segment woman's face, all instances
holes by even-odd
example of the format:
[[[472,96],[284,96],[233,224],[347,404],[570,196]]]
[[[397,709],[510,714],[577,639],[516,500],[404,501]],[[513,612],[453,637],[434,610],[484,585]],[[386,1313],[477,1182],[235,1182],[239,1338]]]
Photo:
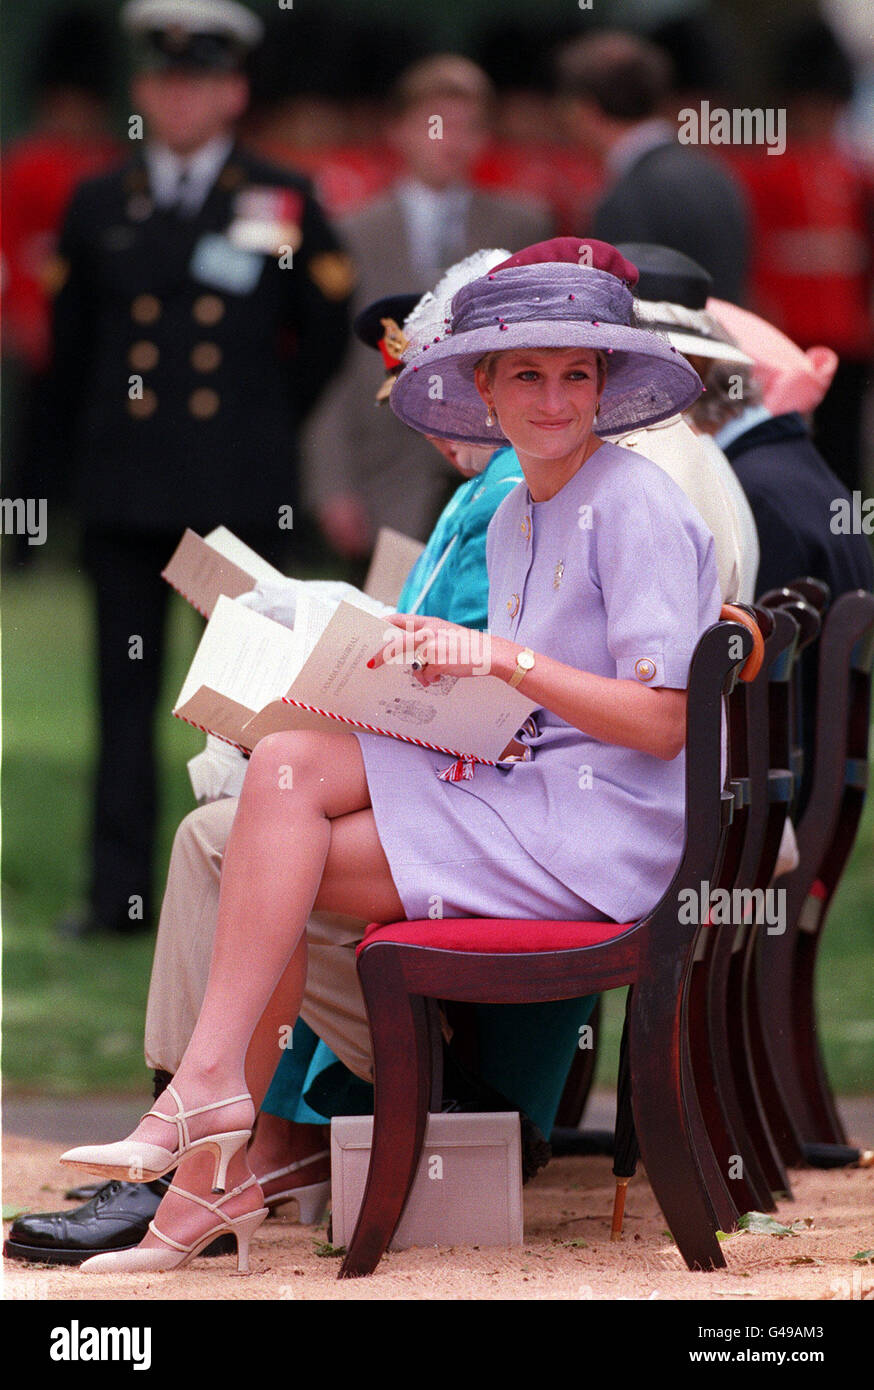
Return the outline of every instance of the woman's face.
[[[476,369],[476,385],[487,406],[491,406],[497,416],[502,431],[519,453],[546,460],[565,458],[586,443],[592,432],[595,414],[603,385],[599,385],[597,354],[593,349],[564,349],[510,350],[498,354],[490,380],[481,366]]]

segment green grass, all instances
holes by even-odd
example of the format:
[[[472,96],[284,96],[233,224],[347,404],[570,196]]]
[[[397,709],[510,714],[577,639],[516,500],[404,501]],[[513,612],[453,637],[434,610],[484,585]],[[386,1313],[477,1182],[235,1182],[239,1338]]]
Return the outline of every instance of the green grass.
[[[63,911],[84,898],[90,769],[94,750],[90,605],[84,583],[76,571],[41,568],[31,575],[6,577],[3,588],[3,812],[4,1076],[7,1087],[59,1095],[95,1090],[145,1090],[142,1032],[153,937],[74,943],[57,939],[51,925]],[[869,803],[852,861],[845,876],[825,936],[819,974],[819,1002],[827,1064],[837,1089],[844,1094],[874,1091],[874,860],[874,803]],[[167,676],[159,720],[162,802],[159,866],[164,873],[174,828],[193,803],[184,763],[202,746],[202,736],[169,715],[197,638],[200,622],[181,599],[173,601]],[[623,993],[607,995],[605,1037],[597,1075],[603,1084],[614,1085]]]

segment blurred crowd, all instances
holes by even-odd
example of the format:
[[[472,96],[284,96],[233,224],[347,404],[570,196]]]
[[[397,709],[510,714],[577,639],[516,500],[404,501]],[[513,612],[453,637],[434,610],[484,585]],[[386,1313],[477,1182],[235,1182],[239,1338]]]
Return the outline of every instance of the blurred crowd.
[[[847,117],[862,74],[857,60],[823,19],[785,20],[766,51],[767,77],[757,104],[786,110],[787,140],[779,156],[763,144],[700,147],[682,208],[647,190],[638,154],[667,138],[675,145],[679,111],[737,107],[744,64],[743,39],[719,9],[663,24],[642,56],[615,51],[576,52],[580,35],[592,33],[592,16],[577,16],[569,30],[494,22],[480,34],[470,57],[431,62],[405,24],[345,18],[320,13],[274,15],[247,65],[252,99],[238,129],[242,145],[282,168],[304,172],[355,261],[357,309],[383,293],[423,291],[458,256],[487,244],[518,246],[550,232],[662,242],[694,256],[712,273],[715,295],[754,308],[804,349],[825,344],[841,361],[816,421],[816,443],[849,488],[862,486],[868,453],[863,435],[872,337],[871,303],[874,148],[865,148]],[[4,239],[3,262],[4,351],[19,363],[14,434],[6,433],[5,492],[64,498],[70,483],[48,432],[43,396],[50,353],[49,315],[58,233],[72,190],[79,181],[131,155],[112,97],[119,65],[119,36],[111,22],[80,6],[55,17],[30,58],[33,115],[27,132],[7,144],[3,164]],[[447,484],[419,441],[402,441],[397,423],[360,417],[373,363],[355,346],[345,369],[307,432],[303,454],[305,498],[334,551],[352,558],[366,556],[381,522],[426,537]],[[393,510],[373,456],[420,450],[419,501]],[[389,244],[367,213],[407,188],[407,204],[383,209],[398,231]],[[450,233],[429,246],[427,229],[442,197]],[[442,112],[444,139],[429,138],[427,114]],[[409,186],[435,192],[437,202],[415,201]],[[636,160],[631,200],[621,174]]]

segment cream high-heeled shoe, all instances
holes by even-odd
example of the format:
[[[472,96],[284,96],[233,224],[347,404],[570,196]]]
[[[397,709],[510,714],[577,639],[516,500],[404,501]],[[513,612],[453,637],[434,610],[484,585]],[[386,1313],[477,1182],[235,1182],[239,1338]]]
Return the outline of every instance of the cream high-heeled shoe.
[[[266,1206],[236,1217],[229,1217],[221,1210],[222,1206],[233,1197],[257,1183],[254,1175],[216,1202],[211,1202],[183,1189],[174,1187],[173,1192],[213,1212],[220,1221],[189,1245],[182,1244],[158,1229],[153,1220],[148,1229],[168,1248],[142,1247],[102,1253],[86,1260],[78,1267],[82,1273],[125,1273],[169,1271],[180,1268],[189,1262],[218,1236],[232,1233],[237,1239],[237,1273],[249,1273],[248,1255],[251,1236],[268,1214]]]
[[[264,1201],[270,1210],[292,1200],[297,1201],[299,1223],[307,1225],[317,1223],[325,1212],[331,1192],[330,1180],[324,1181],[302,1186],[282,1188],[279,1192],[268,1194],[264,1193]],[[263,1193],[265,1186],[271,1182],[285,1177],[319,1160],[329,1156],[330,1150],[323,1150],[258,1178]]]
[[[252,1127],[210,1134],[191,1140],[187,1122],[195,1116],[244,1101],[249,1102],[254,1123],[254,1108],[248,1093],[186,1111],[178,1093],[170,1083],[165,1089],[178,1107],[175,1116],[152,1109],[146,1113],[176,1126],[177,1144],[173,1151],[159,1145],[125,1140],[105,1145],[82,1146],[69,1150],[61,1156],[60,1162],[111,1178],[134,1182],[151,1182],[175,1168],[183,1157],[202,1149],[212,1149],[216,1156],[213,1192],[224,1193],[227,1168],[232,1157],[248,1143]]]

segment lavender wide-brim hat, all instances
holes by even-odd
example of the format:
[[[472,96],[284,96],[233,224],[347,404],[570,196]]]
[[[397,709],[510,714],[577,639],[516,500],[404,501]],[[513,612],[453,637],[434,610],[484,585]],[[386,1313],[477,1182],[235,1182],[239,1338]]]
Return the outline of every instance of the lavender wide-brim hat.
[[[486,426],[486,407],[474,383],[474,368],[483,356],[494,351],[577,347],[603,350],[607,357],[607,377],[595,426],[596,432],[608,436],[651,425],[686,409],[699,395],[703,387],[696,372],[677,350],[654,333],[629,326],[634,301],[624,282],[604,271],[558,262],[509,267],[472,281],[454,296],[446,329],[404,366],[392,389],[389,404],[403,422],[422,433],[465,443],[499,446],[507,441],[498,425]]]

